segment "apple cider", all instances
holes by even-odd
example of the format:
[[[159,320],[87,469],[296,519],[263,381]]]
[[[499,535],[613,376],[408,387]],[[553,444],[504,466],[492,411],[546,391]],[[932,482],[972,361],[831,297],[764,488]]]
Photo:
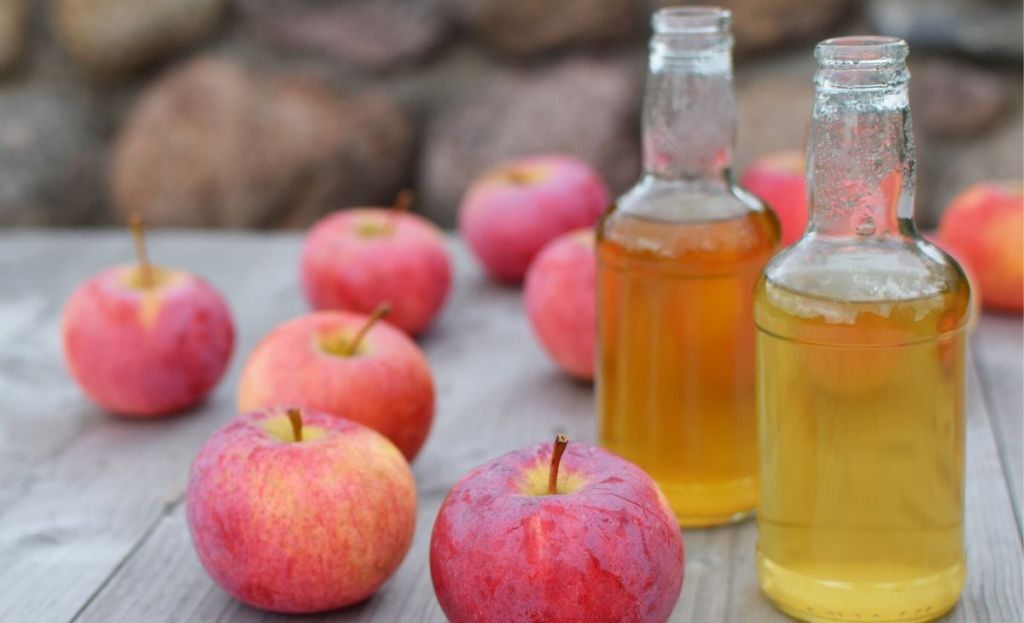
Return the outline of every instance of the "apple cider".
[[[674,8],[656,12],[644,123],[645,177],[605,215],[598,227],[598,340],[597,385],[600,444],[640,466],[658,482],[682,526],[705,526],[736,520],[752,511],[756,502],[756,446],[752,298],[759,273],[778,246],[778,219],[757,200],[734,185],[729,167],[734,122],[728,11],[711,8]]]
[[[723,523],[754,508],[756,500],[756,452],[752,299],[757,277],[774,250],[778,227],[769,212],[751,212],[731,218],[697,223],[654,221],[630,216],[619,218],[605,227],[599,245],[599,305],[603,312],[599,330],[601,344],[599,395],[601,439],[605,447],[636,462],[657,481],[684,526]]]
[[[758,515],[757,569],[762,590],[783,611],[805,621],[922,621],[936,618],[956,605],[965,577],[963,542],[965,341],[971,306],[968,282],[954,261],[919,236],[913,222],[914,153],[907,96],[906,44],[897,38],[859,37],[825,41],[818,46],[817,95],[809,148],[808,182],[811,210],[808,233],[769,263],[755,295],[760,493]]]

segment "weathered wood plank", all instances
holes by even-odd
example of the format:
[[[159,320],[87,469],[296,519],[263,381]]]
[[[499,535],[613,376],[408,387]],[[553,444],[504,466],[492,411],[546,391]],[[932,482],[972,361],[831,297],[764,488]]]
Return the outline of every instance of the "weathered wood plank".
[[[946,619],[956,622],[1021,621],[1024,617],[1022,601],[1022,543],[1015,522],[1004,473],[997,451],[990,418],[982,393],[976,359],[970,356],[967,399],[967,438],[965,507],[966,511],[965,536],[967,551],[967,581],[959,605]]]
[[[973,351],[978,362],[982,386],[1003,468],[1006,473],[1019,531],[1024,535],[1024,513],[1022,509],[1022,496],[1024,492],[1024,356],[1024,318],[1018,315],[998,315],[990,314],[982,319],[974,344]]]
[[[21,421],[0,418],[0,468],[11,466],[25,486],[0,498],[0,621],[282,621],[295,619],[255,611],[230,599],[208,580],[191,549],[180,501],[189,463],[207,434],[231,416],[236,377],[246,352],[274,324],[304,310],[296,280],[298,236],[170,233],[154,237],[153,257],[201,272],[223,290],[236,314],[240,340],[228,379],[197,413],[158,422],[138,423],[112,418],[87,407],[59,369],[58,305],[78,280],[128,251],[119,233],[0,234],[0,287],[9,284],[18,257],[41,265],[31,279],[0,299],[0,319],[26,317],[20,330],[0,326],[0,387],[24,383],[8,371],[11,354],[51,366],[45,390],[62,398],[33,401],[28,391],[13,402],[0,392],[0,408],[21,407]],[[453,243],[457,284],[439,323],[420,341],[434,368],[438,392],[437,418],[430,439],[414,466],[421,500],[416,539],[408,559],[377,596],[353,608],[302,621],[444,621],[432,592],[427,563],[429,535],[439,501],[456,480],[471,468],[499,454],[565,432],[580,442],[595,439],[591,387],[565,379],[550,363],[531,336],[518,291],[484,281],[460,244]],[[989,405],[983,399],[973,365],[969,385],[967,535],[970,568],[964,598],[948,621],[1020,621],[1021,546],[995,442],[1006,430],[993,434],[987,405],[1013,415],[1006,388],[988,381]],[[753,567],[754,523],[686,533],[687,571],[683,594],[671,622],[786,621],[759,594]],[[60,442],[36,441],[52,427]],[[36,335],[29,350],[19,335]],[[22,458],[33,459],[35,468],[19,465]],[[34,428],[33,418],[47,422]]]
[[[209,432],[233,414],[233,389],[240,359],[236,356],[230,375],[208,403],[191,415],[154,422],[136,422],[107,416],[90,407],[61,405],[2,395],[4,414],[16,412],[19,419],[0,418],[5,448],[30,443],[29,437],[59,436],[61,441],[29,457],[17,456],[4,462],[32,458],[38,466],[14,493],[5,497],[0,518],[0,621],[67,621],[82,608],[140,542],[171,503],[180,498],[190,457]],[[272,325],[302,309],[302,301],[280,296],[281,290],[293,291],[298,238],[195,234],[154,236],[151,255],[159,262],[197,270],[223,289],[236,314],[240,344],[247,348]],[[53,291],[42,270],[26,291],[43,292],[49,304],[59,305],[77,280],[106,266],[110,255],[121,255],[120,241],[108,234],[4,234],[1,245],[7,254],[20,245],[24,253],[34,246],[48,250],[36,259],[53,272],[67,270],[66,292]],[[49,336],[35,348],[15,351],[43,365],[60,367],[58,314],[46,314],[34,331]],[[77,249],[103,243],[118,245],[116,253],[71,253]],[[63,373],[57,383],[65,393],[74,386]],[[243,315],[236,312],[254,301],[261,302]],[[45,421],[45,426],[32,426],[31,417]],[[15,356],[6,348],[2,358],[8,362]],[[86,404],[74,388],[76,405]]]

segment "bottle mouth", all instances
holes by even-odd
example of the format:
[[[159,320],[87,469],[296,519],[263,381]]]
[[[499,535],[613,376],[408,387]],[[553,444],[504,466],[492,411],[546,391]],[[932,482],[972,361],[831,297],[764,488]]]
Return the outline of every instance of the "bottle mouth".
[[[728,34],[731,21],[731,11],[722,8],[710,6],[666,7],[655,12],[652,17],[652,28],[656,35],[702,35]]]
[[[909,53],[909,47],[903,39],[883,36],[847,36],[827,39],[821,42],[815,47],[815,56],[821,68],[839,68],[844,69],[871,68],[904,63]]]
[[[669,61],[676,60],[685,62],[698,59],[706,55],[730,51],[733,41],[730,31],[731,12],[723,8],[704,6],[687,6],[661,9],[655,12],[652,18],[653,37],[651,41],[651,52],[660,59]]]

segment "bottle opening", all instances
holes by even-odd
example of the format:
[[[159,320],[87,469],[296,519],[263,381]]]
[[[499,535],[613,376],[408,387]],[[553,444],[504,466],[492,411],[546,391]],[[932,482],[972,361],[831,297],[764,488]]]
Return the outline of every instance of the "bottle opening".
[[[852,68],[877,66],[905,62],[909,52],[908,44],[901,38],[878,36],[848,36],[828,39],[819,43],[814,51],[820,67]]]
[[[706,34],[728,34],[731,20],[731,11],[722,8],[710,6],[688,6],[663,8],[655,12],[652,18],[652,27],[656,35],[689,34],[695,35]]]

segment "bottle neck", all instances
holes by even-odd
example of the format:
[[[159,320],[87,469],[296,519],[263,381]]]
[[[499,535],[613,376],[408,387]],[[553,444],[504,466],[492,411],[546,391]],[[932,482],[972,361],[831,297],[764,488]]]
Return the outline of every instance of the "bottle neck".
[[[890,66],[867,69],[818,69],[817,90],[810,134],[807,176],[810,216],[809,232],[817,235],[860,238],[873,237],[893,237],[913,234],[913,200],[915,180],[915,155],[908,99],[907,80],[909,76],[903,62]]]
[[[643,115],[643,156],[645,175],[666,181],[723,184],[731,167],[735,130],[735,107],[732,82],[732,62],[730,48],[727,42],[709,49],[678,56],[666,53],[655,44],[652,48]]]

